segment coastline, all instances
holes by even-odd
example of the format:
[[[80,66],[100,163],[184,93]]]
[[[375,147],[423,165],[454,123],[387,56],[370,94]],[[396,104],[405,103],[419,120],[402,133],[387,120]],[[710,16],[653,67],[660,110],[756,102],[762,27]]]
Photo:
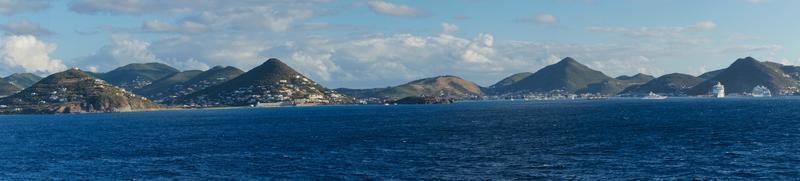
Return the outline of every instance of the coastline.
[[[510,99],[497,99],[475,100],[456,100],[451,104],[466,103],[480,103],[503,102],[557,102],[566,101],[570,102],[574,101],[579,102],[627,101],[636,100],[646,101],[648,102],[670,100],[770,100],[793,99],[800,99],[800,96],[783,96],[763,97],[741,96],[728,96],[724,98],[719,98],[704,96],[684,96],[668,97],[667,99],[653,100],[642,99],[641,97],[617,97],[619,96],[601,100],[577,99],[534,100]],[[196,107],[189,108],[170,106],[164,108],[150,109],[140,109],[127,111],[111,112],[88,112],[66,113],[14,113],[0,112],[0,116],[29,115],[88,115],[103,114],[126,113],[154,112],[167,111],[201,110],[218,110],[241,109],[266,109],[289,108],[302,108],[323,107],[346,106],[386,106],[383,104],[336,104],[332,105],[315,105],[293,106],[269,107],[235,106],[204,107],[200,108]],[[407,104],[410,105],[438,105],[436,104]]]

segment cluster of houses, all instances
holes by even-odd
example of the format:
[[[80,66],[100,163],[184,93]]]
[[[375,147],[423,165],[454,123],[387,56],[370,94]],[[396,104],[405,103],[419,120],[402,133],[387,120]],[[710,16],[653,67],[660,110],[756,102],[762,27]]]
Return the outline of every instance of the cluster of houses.
[[[145,79],[141,77],[137,77],[137,78],[128,82],[124,82],[119,85],[119,87],[121,87],[127,90],[137,90],[145,87],[153,83],[154,82]]]
[[[602,99],[607,99],[607,96],[597,93],[573,93],[563,90],[553,90],[546,92],[536,92],[518,93],[496,96],[489,96],[484,98],[489,99],[497,99],[520,100],[566,100],[587,99],[591,100]]]
[[[38,104],[40,105],[51,104],[75,102],[83,102],[84,105],[86,97],[73,91],[82,91],[80,90],[71,90],[66,87],[58,87],[58,88],[45,91],[35,91],[22,95],[26,97],[17,98],[12,102],[26,102]],[[110,87],[120,91],[114,92],[115,96],[123,96],[145,100],[147,100],[147,98],[139,96],[124,89],[107,83],[103,80],[97,79],[82,78],[80,79],[64,80],[67,81],[76,82],[89,80],[90,86],[93,92],[101,92]],[[0,108],[9,108],[9,105],[0,105]]]
[[[220,77],[210,81],[205,80],[200,81],[194,84],[181,84],[175,85],[167,91],[159,93],[153,96],[155,100],[156,103],[160,103],[173,102],[179,98],[190,94],[210,87],[216,85],[217,85],[225,82],[229,80],[223,77]]]
[[[216,95],[202,95],[193,100],[187,106],[193,107],[200,106],[237,105],[250,105],[254,106],[260,103],[283,103],[290,102],[295,105],[309,104],[307,105],[341,103],[341,101],[347,101],[344,96],[332,90],[323,89],[315,83],[300,75],[296,75],[289,79],[281,79],[276,82],[257,85],[253,85],[238,88],[232,91],[222,92]]]

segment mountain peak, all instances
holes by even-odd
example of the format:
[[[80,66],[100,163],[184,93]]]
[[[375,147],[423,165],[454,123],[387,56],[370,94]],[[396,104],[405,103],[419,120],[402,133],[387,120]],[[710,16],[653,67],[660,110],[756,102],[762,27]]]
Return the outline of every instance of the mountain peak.
[[[254,68],[249,71],[221,84],[215,85],[194,93],[181,97],[179,102],[183,103],[205,105],[248,105],[255,104],[259,102],[270,102],[287,101],[314,97],[315,100],[320,96],[326,99],[332,99],[335,93],[328,90],[307,77],[299,73],[276,58],[271,58],[259,66]],[[230,99],[235,96],[238,99]],[[232,68],[234,71],[239,69]]]
[[[598,83],[611,78],[599,71],[590,68],[578,62],[574,59],[570,57],[566,57],[561,61],[555,64],[544,67],[533,74],[513,84],[507,86],[498,91],[507,93],[516,92],[547,92],[557,90],[569,92],[574,92],[586,89],[589,84]]]
[[[757,64],[761,62],[756,59],[748,56],[749,57],[737,59],[732,65],[733,67],[733,65],[750,64]]]
[[[180,71],[168,65],[161,63],[155,62],[151,62],[149,63],[132,63],[115,69],[116,71],[125,70],[166,70],[174,72],[178,72]]]
[[[435,77],[437,79],[444,79],[442,78],[446,79],[449,78],[462,79],[461,77],[450,75],[444,75]]]
[[[215,66],[208,70],[214,70],[223,69],[224,67],[225,66],[218,65],[216,66]]]
[[[581,64],[578,61],[571,57],[567,57],[563,59],[556,64]]]
[[[269,59],[262,64],[266,65],[271,64],[275,65],[280,64],[286,64],[284,63],[280,60],[276,58],[271,58]]]

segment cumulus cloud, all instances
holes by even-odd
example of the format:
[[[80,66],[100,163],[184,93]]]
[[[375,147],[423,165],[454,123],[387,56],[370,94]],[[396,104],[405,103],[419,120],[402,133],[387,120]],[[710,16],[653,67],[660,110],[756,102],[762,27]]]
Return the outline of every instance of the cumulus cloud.
[[[618,34],[636,41],[615,43],[569,43],[502,40],[489,33],[460,37],[452,34],[460,29],[458,25],[447,22],[440,23],[442,34],[430,35],[370,33],[362,31],[344,31],[332,37],[298,30],[326,29],[339,26],[325,22],[310,23],[306,21],[327,14],[318,7],[308,5],[327,1],[249,0],[227,1],[81,0],[76,0],[69,4],[72,11],[89,14],[166,15],[171,18],[158,17],[144,22],[127,36],[115,35],[110,43],[78,61],[80,65],[102,71],[106,71],[128,63],[143,62],[163,62],[181,69],[204,69],[211,65],[231,65],[247,70],[260,64],[269,58],[276,57],[326,86],[364,88],[394,85],[416,79],[445,74],[458,75],[487,86],[513,73],[535,71],[568,56],[610,75],[633,74],[638,72],[656,74],[677,71],[661,69],[674,64],[698,61],[692,57],[706,57],[744,49],[756,52],[771,51],[760,47],[718,47],[710,50],[703,32],[714,31],[718,25],[712,21],[703,21],[681,26],[653,27],[588,27],[589,31]],[[375,0],[360,4],[378,13],[393,16],[412,17],[426,15],[423,10],[410,6]],[[542,14],[519,19],[523,22],[548,26],[558,26],[560,20],[554,15]],[[141,33],[166,33],[162,36],[142,35]]]
[[[0,0],[0,14],[7,15],[12,15],[25,12],[34,11],[38,11],[43,10],[49,8],[49,2],[42,0]]]
[[[405,5],[391,3],[380,0],[373,0],[366,3],[370,9],[377,13],[394,16],[411,17],[422,16],[426,14],[423,10]]]
[[[459,30],[459,26],[445,22],[444,22],[441,24],[442,28],[442,32],[446,34],[454,33],[455,32]]]
[[[112,44],[104,47],[85,60],[84,64],[95,63],[99,70],[104,71],[126,63],[158,61],[183,69],[202,69],[209,65],[231,65],[247,70],[260,64],[268,58],[276,57],[326,86],[364,88],[394,85],[421,78],[446,74],[461,76],[487,86],[513,73],[535,71],[568,56],[576,58],[582,63],[613,76],[640,73],[656,74],[685,71],[675,64],[696,64],[697,57],[725,55],[733,51],[749,51],[755,54],[776,50],[768,46],[725,47],[720,49],[709,49],[706,44],[692,45],[645,41],[618,43],[573,44],[552,42],[548,43],[527,41],[499,40],[488,32],[469,37],[462,37],[446,34],[427,36],[408,34],[368,34],[334,38],[322,36],[311,36],[286,40],[253,38],[249,35],[213,34],[209,33],[189,36],[176,36],[149,42],[121,36],[112,40]],[[97,64],[104,61],[115,62],[114,66]]]
[[[5,24],[0,25],[0,30],[4,30],[7,34],[16,35],[26,35],[43,36],[47,36],[55,34],[47,29],[42,27],[38,24],[27,20],[20,20],[22,21],[13,22]]]
[[[141,28],[146,31],[153,32],[166,32],[175,30],[176,26],[168,23],[165,23],[158,20],[151,20],[143,23]]]
[[[90,55],[76,59],[77,63],[90,70],[97,71],[108,71],[118,67],[133,63],[148,63],[155,62],[167,64],[182,70],[204,70],[211,67],[205,63],[191,57],[178,59],[177,57],[161,57],[156,55],[153,51],[152,43],[137,39],[129,35],[123,34],[116,34],[112,36],[110,44],[102,47],[98,50]]]
[[[0,66],[0,71],[6,74],[22,72],[28,72],[40,74],[49,74],[67,69],[60,59],[54,59],[49,56],[57,47],[55,44],[46,43],[39,40],[35,37],[30,35],[13,35],[0,38]]]
[[[127,35],[112,35],[111,44],[102,47],[94,53],[86,57],[80,58],[79,62],[83,64],[87,67],[93,67],[100,70],[108,70],[131,63],[163,62],[148,50],[151,43],[134,39]]]

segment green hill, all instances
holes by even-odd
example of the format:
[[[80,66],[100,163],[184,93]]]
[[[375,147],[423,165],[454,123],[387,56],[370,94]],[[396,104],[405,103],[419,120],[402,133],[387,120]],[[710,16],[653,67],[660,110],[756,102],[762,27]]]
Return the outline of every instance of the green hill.
[[[184,72],[159,80],[144,88],[141,94],[155,100],[170,104],[174,102],[176,98],[183,96],[226,82],[235,78],[244,73],[243,71],[237,68],[229,66],[227,67],[217,66],[205,71],[200,71]]]
[[[155,81],[165,77],[179,72],[178,70],[167,65],[159,63],[133,63],[116,69],[109,72],[96,75],[97,77],[107,81],[112,84],[117,85],[128,90],[138,90],[150,84]]]
[[[748,93],[756,86],[760,85],[765,86],[771,90],[775,94],[783,92],[793,92],[797,90],[798,86],[798,82],[782,70],[782,65],[778,66],[773,63],[761,62],[751,57],[737,59],[736,61],[717,75],[699,84],[688,91],[689,95],[707,95],[712,86],[719,82],[725,86],[726,93],[731,94],[739,94]]]
[[[0,97],[11,95],[21,90],[23,89],[16,85],[15,85],[8,81],[2,78],[0,78]]]
[[[47,77],[18,93],[0,100],[0,104],[7,105],[10,109],[0,110],[0,112],[27,113],[64,113],[87,112],[122,112],[160,108],[151,102],[146,98],[131,93],[107,83],[102,80],[94,78],[82,71],[75,69],[71,69],[66,71],[54,74]],[[13,109],[21,109],[14,112]]]
[[[138,94],[154,99],[154,94],[163,92],[168,90],[177,85],[179,85],[195,77],[204,72],[199,70],[190,70],[188,71],[178,72],[155,81],[152,83],[140,89],[135,91]]]
[[[5,80],[18,86],[22,88],[26,88],[29,87],[35,83],[42,79],[43,78],[39,76],[31,73],[16,73],[11,75],[4,78]]]
[[[341,96],[316,83],[312,80],[299,73],[281,61],[273,58],[268,60],[261,65],[231,80],[182,97],[178,99],[179,103],[195,105],[213,106],[230,105],[238,106],[245,105],[252,105],[261,102],[273,102],[290,101],[304,99],[318,101],[324,103],[341,97]]]
[[[612,79],[608,79],[603,81],[599,83],[589,84],[585,92],[590,93],[594,93],[606,95],[616,95],[624,90],[629,87],[643,84],[651,80],[655,79],[653,76],[639,73],[633,76],[620,76],[616,78]]]
[[[723,72],[726,69],[718,69],[720,70],[716,70],[704,73],[699,76],[698,77],[698,78],[705,79],[709,79],[713,78]]]
[[[601,82],[612,78],[599,71],[594,70],[578,62],[572,58],[568,57],[555,64],[547,66],[529,76],[510,85],[497,89],[497,92],[504,93],[546,92],[557,90],[562,90],[568,92],[573,92],[586,91],[588,85]]]
[[[412,96],[443,96],[457,98],[472,98],[485,95],[483,88],[476,84],[456,76],[439,76],[437,77],[429,78],[412,81],[408,83],[394,87],[371,89],[337,89],[338,92],[352,97],[361,98],[381,98],[385,97],[402,98]]]
[[[491,86],[488,88],[495,89],[501,89],[505,87],[513,84],[523,79],[524,79],[533,74],[534,73],[528,72],[524,72],[522,73],[518,73],[505,78]]]

